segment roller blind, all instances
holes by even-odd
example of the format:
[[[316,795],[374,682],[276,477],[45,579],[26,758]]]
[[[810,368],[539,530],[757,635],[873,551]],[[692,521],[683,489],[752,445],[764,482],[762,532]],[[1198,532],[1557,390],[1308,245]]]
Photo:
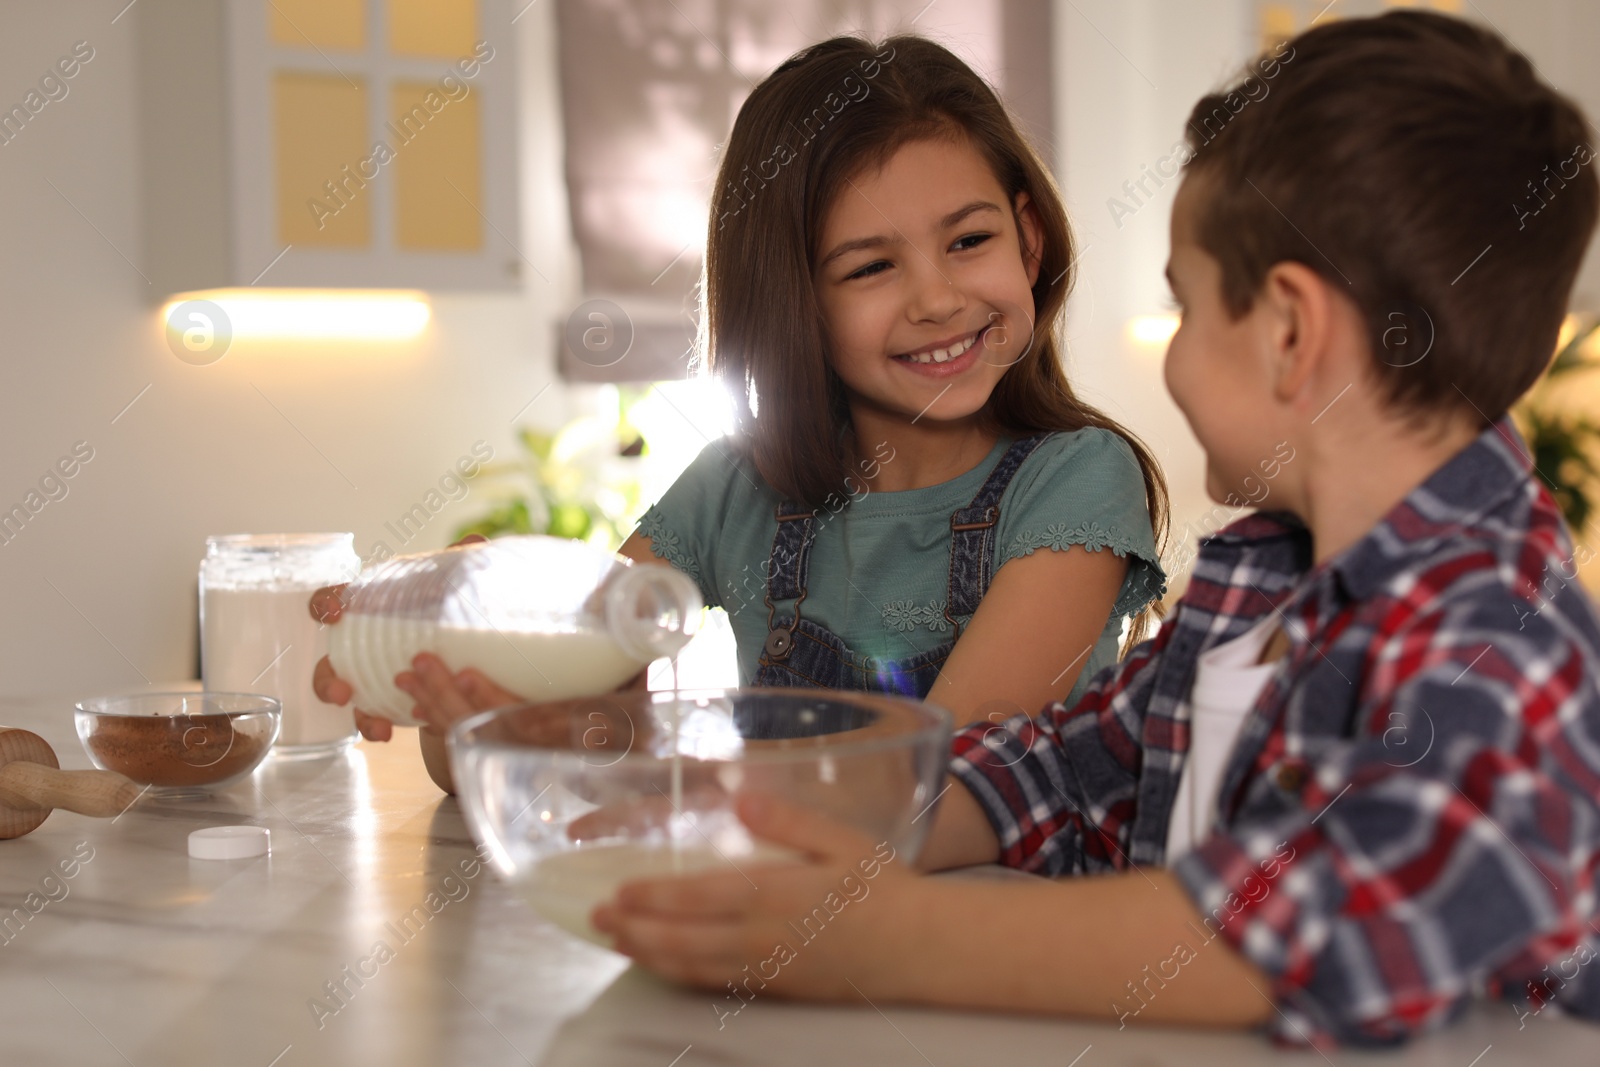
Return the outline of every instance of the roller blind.
[[[919,32],[938,40],[992,81],[1050,163],[1054,162],[1049,0],[860,0],[842,3],[819,0],[559,0],[557,13],[565,154],[571,225],[580,256],[583,299],[555,329],[563,375],[574,381],[649,381],[687,375],[708,206],[720,150],[748,91],[794,51],[835,34],[858,32],[876,39],[898,32]]]

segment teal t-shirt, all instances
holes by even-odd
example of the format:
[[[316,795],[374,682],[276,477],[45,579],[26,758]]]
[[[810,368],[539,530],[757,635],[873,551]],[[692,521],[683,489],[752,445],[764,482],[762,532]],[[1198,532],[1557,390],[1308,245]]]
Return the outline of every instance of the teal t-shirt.
[[[932,650],[952,637],[944,615],[949,575],[951,513],[969,503],[1013,440],[1002,437],[975,468],[946,482],[914,490],[866,493],[832,514],[826,507],[818,512],[802,616],[834,632],[859,656],[897,661]],[[1096,672],[1116,662],[1123,619],[1163,594],[1166,580],[1157,556],[1141,470],[1131,448],[1121,436],[1098,427],[1052,435],[1021,464],[1001,499],[995,541],[995,574],[1009,561],[1045,548],[1061,552],[1074,545],[1129,557],[1130,564],[1115,605],[1066,702],[1075,702]],[[755,676],[768,627],[765,566],[772,553],[780,496],[725,439],[711,442],[641,520],[638,532],[650,539],[653,552],[696,580],[707,604],[727,610],[736,640],[741,682],[748,685]],[[788,613],[793,601],[778,602],[779,615]]]

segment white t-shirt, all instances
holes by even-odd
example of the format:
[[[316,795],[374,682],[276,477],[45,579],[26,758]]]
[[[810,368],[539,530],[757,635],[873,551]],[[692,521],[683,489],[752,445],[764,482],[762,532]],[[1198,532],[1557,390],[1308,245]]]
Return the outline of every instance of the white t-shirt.
[[[1278,623],[1275,612],[1238,637],[1213,648],[1200,656],[1191,693],[1190,749],[1181,777],[1167,836],[1166,860],[1169,865],[1206,836],[1216,814],[1222,776],[1242,725],[1278,663],[1257,663]]]

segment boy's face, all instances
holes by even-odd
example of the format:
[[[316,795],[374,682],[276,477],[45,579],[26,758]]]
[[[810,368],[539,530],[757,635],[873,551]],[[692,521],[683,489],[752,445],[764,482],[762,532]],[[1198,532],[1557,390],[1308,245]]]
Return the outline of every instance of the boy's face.
[[[1171,222],[1171,251],[1166,275],[1181,312],[1180,325],[1169,345],[1163,369],[1166,386],[1206,453],[1206,489],[1212,500],[1237,507],[1259,502],[1262,465],[1274,462],[1276,445],[1288,436],[1279,432],[1280,402],[1273,396],[1269,339],[1260,302],[1235,321],[1223,301],[1220,264],[1198,244],[1194,222],[1203,188],[1192,175],[1183,181],[1175,200]]]

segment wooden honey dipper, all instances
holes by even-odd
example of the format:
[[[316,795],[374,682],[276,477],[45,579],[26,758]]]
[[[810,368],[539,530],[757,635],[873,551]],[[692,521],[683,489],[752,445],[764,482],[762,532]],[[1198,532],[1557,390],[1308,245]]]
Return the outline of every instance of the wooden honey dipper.
[[[123,775],[103,770],[62,771],[50,745],[41,737],[27,730],[0,727],[0,839],[18,838],[39,827],[56,807],[94,817],[116,817],[132,805],[142,793],[141,787]]]

